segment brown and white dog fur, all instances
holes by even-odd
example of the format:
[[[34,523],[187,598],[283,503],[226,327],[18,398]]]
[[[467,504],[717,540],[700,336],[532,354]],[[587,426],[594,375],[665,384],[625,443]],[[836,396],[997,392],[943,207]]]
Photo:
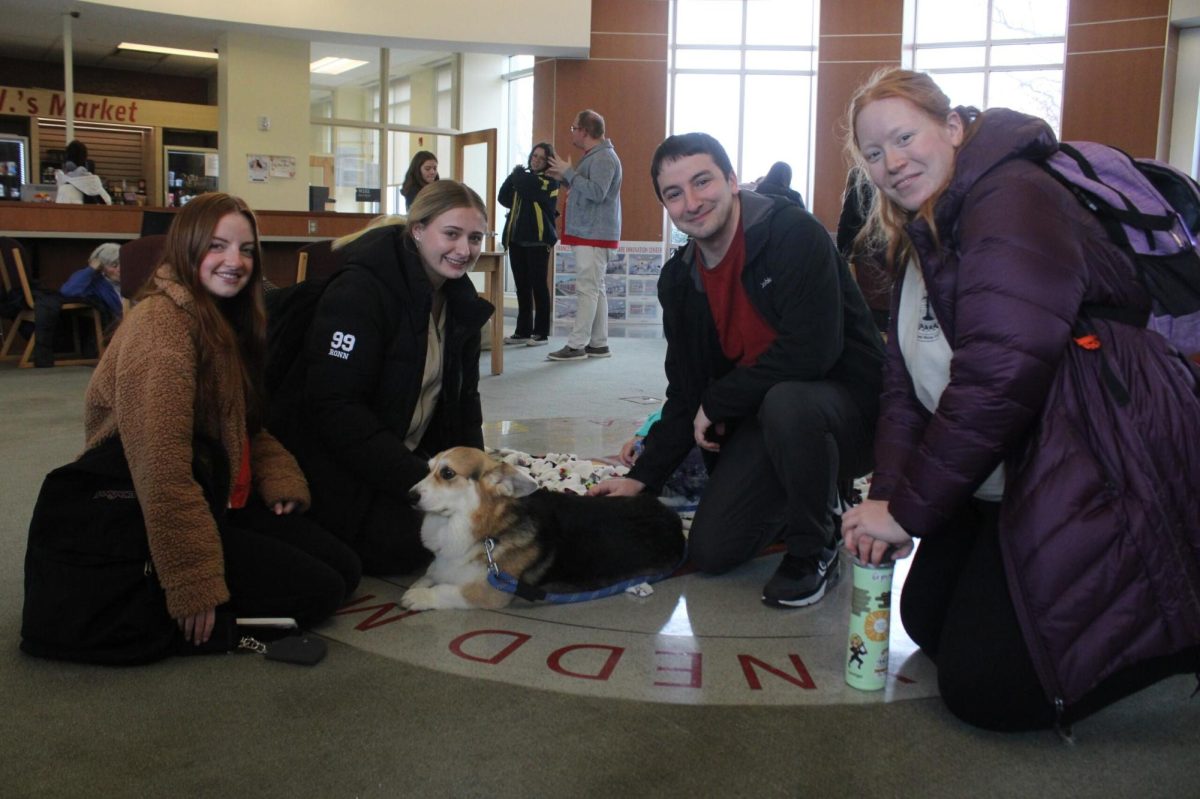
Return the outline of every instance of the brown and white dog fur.
[[[502,571],[532,585],[560,590],[590,590],[669,569],[681,560],[685,546],[679,517],[650,494],[631,497],[593,497],[539,489],[535,481],[513,466],[497,461],[478,449],[457,447],[438,454],[429,461],[430,473],[410,491],[410,499],[424,514],[420,537],[435,558],[424,575],[402,596],[401,605],[411,610],[485,608],[500,608],[509,604],[513,595],[494,588],[487,581],[487,563],[483,541],[490,537],[496,541],[493,557]]]

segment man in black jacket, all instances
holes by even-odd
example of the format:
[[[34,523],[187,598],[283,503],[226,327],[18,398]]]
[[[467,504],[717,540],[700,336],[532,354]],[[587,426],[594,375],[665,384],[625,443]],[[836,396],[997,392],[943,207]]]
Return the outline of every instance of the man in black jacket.
[[[658,147],[650,169],[657,194],[677,227],[692,238],[663,268],[658,287],[667,344],[667,396],[661,421],[652,427],[630,475],[601,483],[593,493],[625,495],[659,488],[695,443],[703,450],[711,473],[689,534],[689,556],[704,572],[723,573],[782,539],[787,550],[776,572],[763,589],[762,600],[770,606],[799,607],[817,603],[838,576],[838,487],[869,471],[884,356],[882,343],[862,296],[827,232],[810,214],[785,201],[739,191],[736,175],[722,145],[706,133],[671,136]]]

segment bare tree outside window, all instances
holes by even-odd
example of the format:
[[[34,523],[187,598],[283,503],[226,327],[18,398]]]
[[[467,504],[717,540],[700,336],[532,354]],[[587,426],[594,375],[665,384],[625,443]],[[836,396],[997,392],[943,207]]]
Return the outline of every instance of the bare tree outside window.
[[[1061,128],[1062,80],[1064,65],[1068,0],[907,0],[905,10],[906,66],[930,73],[955,103],[983,108],[1003,106],[1044,118],[1058,134]]]

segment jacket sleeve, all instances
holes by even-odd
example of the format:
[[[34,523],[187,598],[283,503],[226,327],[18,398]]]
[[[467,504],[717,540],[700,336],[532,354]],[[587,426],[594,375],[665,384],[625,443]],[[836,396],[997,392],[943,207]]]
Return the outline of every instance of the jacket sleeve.
[[[1035,167],[1018,163],[1015,169],[997,170],[977,183],[966,197],[957,225],[958,270],[953,303],[953,352],[949,383],[890,494],[889,507],[894,518],[910,534],[936,534],[996,466],[1018,453],[1043,405],[1066,347],[1071,345],[1071,330],[1084,294],[1086,273],[1085,244],[1067,209],[1074,199]]]
[[[112,402],[121,439],[145,521],[152,559],[166,594],[168,612],[175,618],[202,612],[229,600],[229,593],[224,579],[223,552],[215,519],[192,470],[193,411],[196,387],[197,361],[192,335],[182,312],[146,313],[124,323],[130,327],[121,330],[127,342],[116,352],[118,360]],[[146,301],[166,306],[169,300],[153,298]]]
[[[382,284],[364,269],[347,270],[330,283],[318,303],[305,347],[308,364],[305,388],[305,404],[311,429],[309,434],[315,436],[346,472],[375,490],[401,496],[427,472],[426,463],[406,448],[402,436],[385,424],[374,408],[375,397],[388,349],[388,315],[396,313]],[[419,385],[421,376],[416,365],[410,379]]]
[[[701,403],[711,421],[718,421],[741,418],[756,412],[768,390],[777,383],[788,381],[809,381],[824,379],[841,356],[844,344],[843,299],[838,270],[843,267],[829,235],[812,216],[794,207],[779,210],[771,224],[770,236],[759,257],[768,259],[768,276],[772,284],[768,295],[775,315],[776,339],[753,366],[735,368],[708,387]]]
[[[586,173],[573,167],[568,167],[563,174],[563,179],[571,191],[596,203],[604,201],[613,190],[617,172],[616,155],[606,148],[587,159]]]
[[[84,267],[74,272],[60,288],[59,293],[66,297],[76,297],[81,298],[85,296],[97,277],[101,277],[99,272],[89,267]]]
[[[536,175],[528,171],[509,176],[513,180],[516,191],[526,200],[546,206],[553,207],[557,199],[557,181],[547,178],[548,188],[543,188],[542,180]]]
[[[684,310],[669,288],[672,277],[669,272],[684,271],[688,268],[679,260],[663,269],[663,279],[659,284],[659,296],[663,311],[663,325],[667,346],[664,368],[667,380],[666,400],[661,410],[661,417],[649,430],[642,453],[631,469],[628,476],[645,484],[648,490],[657,493],[694,446],[693,425],[696,409],[688,403],[684,388],[687,379],[682,362],[686,348],[679,337],[688,334],[681,322]],[[686,275],[678,275],[678,279],[686,279]]]
[[[251,472],[259,493],[266,504],[271,507],[277,502],[297,501],[300,511],[306,510],[312,503],[306,480],[296,460],[277,439],[265,430],[261,430],[251,440]]]
[[[497,200],[499,204],[506,208],[511,208],[514,194],[514,178],[518,173],[515,171],[508,175],[499,188],[497,194]]]

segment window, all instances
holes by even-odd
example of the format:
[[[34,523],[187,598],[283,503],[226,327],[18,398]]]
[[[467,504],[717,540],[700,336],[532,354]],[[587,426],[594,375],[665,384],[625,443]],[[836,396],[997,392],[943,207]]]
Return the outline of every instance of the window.
[[[672,0],[670,60],[671,133],[705,131],[719,140],[728,153],[740,182],[753,181],[764,175],[775,161],[785,161],[793,168],[793,186],[807,199],[811,194],[811,146],[814,107],[818,0]],[[674,231],[672,241],[678,242],[682,237]]]
[[[981,109],[1000,105],[1044,118],[1058,134],[1060,130],[1068,0],[907,0],[905,10],[905,66],[931,74],[955,105],[973,105]]]
[[[453,112],[457,88],[455,79],[457,56],[451,54],[313,43],[311,53],[313,62],[324,56],[353,57],[360,65],[337,75],[312,73],[310,99],[313,151],[310,160],[314,185],[328,185],[338,211],[404,213],[405,205],[399,191],[413,154],[423,148],[437,153],[441,174],[450,173],[451,135],[454,131]],[[359,202],[355,197],[357,188],[381,188],[381,203]]]

